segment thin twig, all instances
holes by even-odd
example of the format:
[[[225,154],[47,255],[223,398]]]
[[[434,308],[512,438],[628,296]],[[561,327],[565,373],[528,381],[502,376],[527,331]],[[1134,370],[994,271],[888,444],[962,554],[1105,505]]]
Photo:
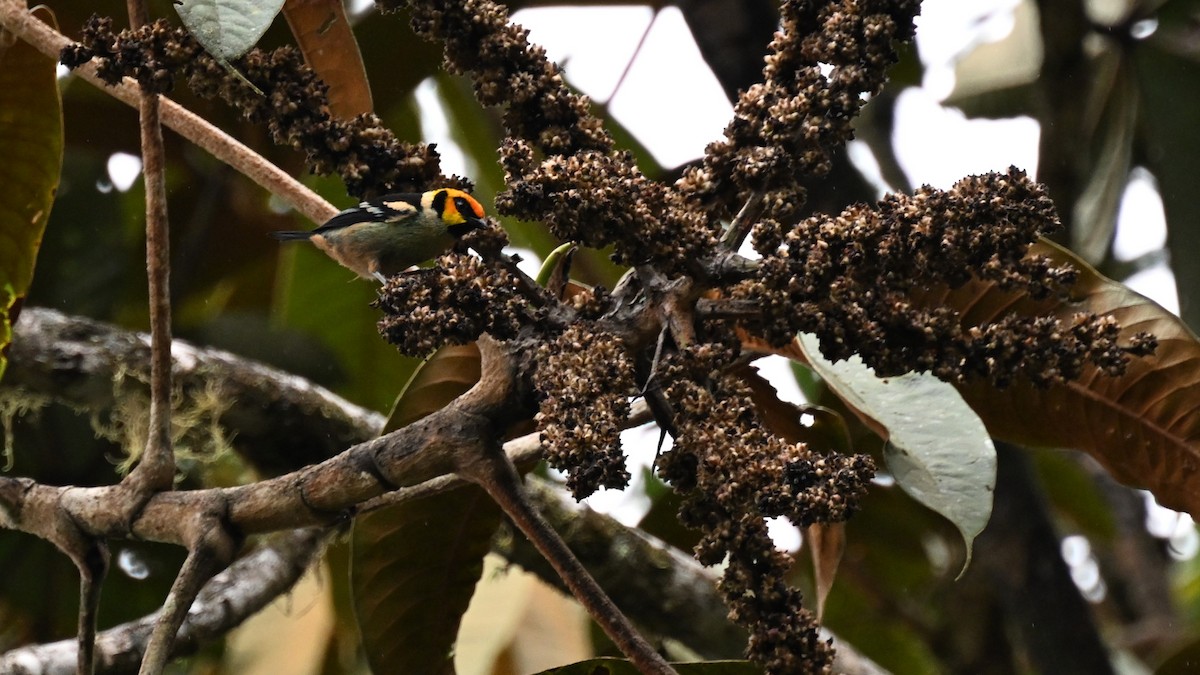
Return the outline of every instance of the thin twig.
[[[81,559],[76,561],[80,576],[80,604],[76,639],[78,652],[76,662],[79,675],[92,675],[95,671],[95,646],[97,619],[101,588],[109,567],[110,557],[107,545],[104,541],[96,539],[90,542]]]
[[[189,552],[175,580],[154,626],[139,671],[139,675],[161,675],[172,653],[177,634],[195,600],[208,581],[218,572],[227,566],[236,552],[236,541],[218,527],[213,527],[188,545]]]
[[[146,207],[146,245],[151,351],[150,404],[147,441],[138,463],[123,482],[133,488],[137,510],[155,493],[172,488],[176,467],[171,435],[171,308],[169,292],[169,224],[167,211],[165,181],[165,154],[161,127],[159,98],[156,93],[142,90],[139,97],[139,120]],[[141,668],[146,675],[159,675],[165,666],[177,631],[192,601],[211,573],[191,583],[194,589],[181,600],[173,587]],[[126,0],[131,28],[136,29],[150,20],[143,0]],[[186,562],[175,582],[177,586],[184,582],[190,568]],[[189,561],[201,552],[189,550]],[[171,612],[172,600],[182,607]]]
[[[648,675],[675,675],[675,671],[634,628],[629,620],[617,607],[524,494],[521,478],[507,456],[497,448],[491,452],[485,451],[479,462],[469,467],[471,473],[468,477],[486,490],[557,572],[576,599],[582,604],[596,622],[640,671]]]
[[[659,333],[656,343],[655,350],[651,362],[649,372],[639,394],[644,395],[654,380],[659,362],[662,356],[668,331],[668,327],[664,326]]]
[[[196,651],[200,646],[223,636],[291,588],[319,555],[335,530],[314,528],[294,531],[271,538],[270,543],[248,554],[209,581],[188,614],[172,652],[172,658]],[[132,672],[137,668],[159,615],[156,613],[103,631],[97,637],[97,663],[101,672]],[[76,643],[70,639],[57,642],[23,646],[0,655],[0,672],[63,673],[77,658]]]
[[[632,69],[634,63],[642,52],[651,31],[659,15],[659,10],[655,10],[650,21],[647,25],[626,64],[611,92],[605,100],[604,105],[609,105],[620,90]]]
[[[735,319],[756,317],[762,315],[763,311],[762,303],[756,300],[723,298],[712,299],[706,298],[700,298],[696,303],[695,312],[698,317],[709,319]]]
[[[764,197],[762,191],[755,191],[750,196],[724,233],[721,242],[727,249],[734,251],[739,249],[750,230],[761,214]]]
[[[165,153],[160,122],[158,94],[142,91],[139,98],[139,114],[146,207],[146,246],[151,338],[151,367],[149,429],[146,446],[138,463],[126,480],[144,499],[154,492],[171,489],[175,471],[175,462],[171,436],[171,310],[169,292],[169,238],[165,183]],[[149,17],[143,0],[126,0],[132,29],[148,23]]]

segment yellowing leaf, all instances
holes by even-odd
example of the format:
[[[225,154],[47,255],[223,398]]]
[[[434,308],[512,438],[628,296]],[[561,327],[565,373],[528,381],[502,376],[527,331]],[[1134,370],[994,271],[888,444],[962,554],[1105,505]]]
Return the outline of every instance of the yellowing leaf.
[[[62,110],[56,77],[56,62],[19,39],[0,51],[0,156],[4,159],[0,163],[0,377],[4,372],[12,330],[32,280],[36,258],[58,184],[63,155],[63,133]],[[36,11],[44,21],[57,28],[51,14],[44,8]],[[0,42],[15,40],[0,29]]]
[[[334,115],[345,120],[373,111],[372,97],[360,51],[341,0],[286,0],[283,12],[306,62],[329,86],[329,104]]]
[[[846,522],[828,524],[817,523],[809,526],[804,533],[813,564],[816,593],[816,613],[818,621],[822,621],[825,602],[831,589],[845,549],[846,541]]]

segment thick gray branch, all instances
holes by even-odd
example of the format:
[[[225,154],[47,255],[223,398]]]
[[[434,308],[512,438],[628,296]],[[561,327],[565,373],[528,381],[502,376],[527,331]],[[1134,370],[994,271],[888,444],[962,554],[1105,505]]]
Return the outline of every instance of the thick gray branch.
[[[229,406],[217,421],[226,428],[235,430],[233,446],[265,474],[278,474],[330,458],[348,447],[374,437],[383,426],[384,417],[354,405],[301,378],[220,350],[197,347],[176,339],[172,347],[173,378],[184,395],[215,391]],[[40,308],[25,308],[17,322],[3,388],[21,388],[81,408],[95,411],[111,408],[125,387],[136,387],[141,392],[148,392],[150,353],[148,334],[126,332],[109,325]]]

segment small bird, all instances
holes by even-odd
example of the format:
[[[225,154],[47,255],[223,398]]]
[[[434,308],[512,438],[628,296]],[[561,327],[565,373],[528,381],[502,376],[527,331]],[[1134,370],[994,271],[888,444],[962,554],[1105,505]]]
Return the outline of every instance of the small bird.
[[[364,278],[374,278],[385,284],[388,277],[447,251],[458,240],[470,231],[483,227],[484,212],[480,203],[461,189],[442,188],[420,193],[397,193],[362,202],[357,206],[340,212],[312,231],[273,231],[272,236],[280,240],[309,240],[342,265]]]

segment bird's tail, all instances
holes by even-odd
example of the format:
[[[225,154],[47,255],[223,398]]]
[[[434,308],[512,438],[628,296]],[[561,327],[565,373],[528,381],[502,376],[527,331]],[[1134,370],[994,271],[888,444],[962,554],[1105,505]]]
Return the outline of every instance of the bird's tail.
[[[276,231],[269,234],[274,238],[283,241],[309,239],[312,235],[312,231]]]

